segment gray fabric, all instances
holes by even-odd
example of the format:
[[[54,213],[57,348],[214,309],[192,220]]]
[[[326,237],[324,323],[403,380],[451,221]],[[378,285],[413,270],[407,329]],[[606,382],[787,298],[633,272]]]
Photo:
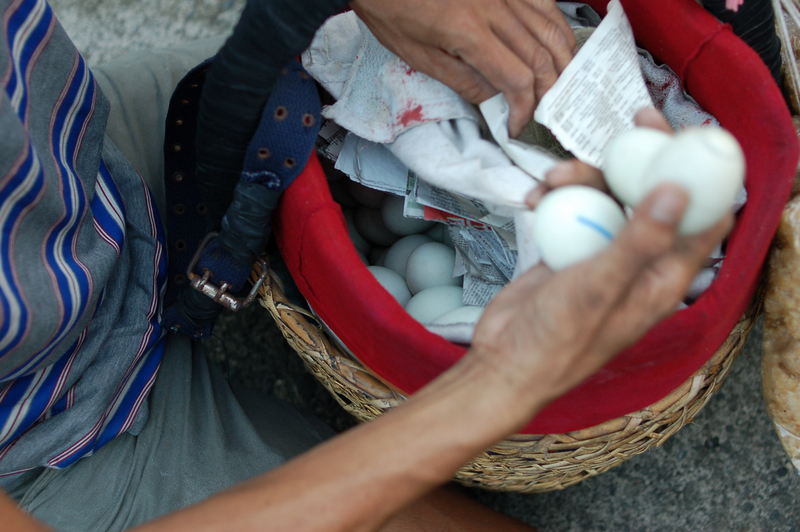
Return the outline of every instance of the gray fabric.
[[[31,70],[28,85],[37,94],[32,99],[37,105],[28,105],[27,132],[18,116],[5,90],[0,91],[0,178],[12,173],[27,148],[26,137],[39,157],[47,186],[42,195],[26,214],[19,216],[15,237],[17,242],[14,252],[18,288],[27,297],[29,309],[35,313],[30,322],[32,328],[20,346],[0,359],[0,375],[8,374],[28,361],[52,341],[60,321],[60,308],[52,303],[59,299],[52,287],[51,275],[41,258],[41,244],[56,221],[64,215],[64,205],[59,186],[60,175],[54,157],[49,156],[52,151],[50,126],[51,111],[60,99],[64,82],[69,78],[75,59],[72,44],[61,27],[57,26],[39,58]],[[95,102],[95,107],[76,157],[77,176],[89,195],[93,194],[103,142],[105,121],[108,113],[108,102],[99,94]],[[99,238],[94,230],[91,214],[80,227],[78,255],[104,280],[113,267],[116,259],[114,250],[98,245]],[[90,318],[90,311],[79,316],[78,322],[46,359],[45,365],[55,362],[77,338]],[[8,72],[11,55],[4,30],[0,29],[0,72]],[[90,295],[89,310],[99,295],[98,290]],[[0,11],[5,11],[11,0],[0,0]]]
[[[155,386],[149,397],[150,413],[148,422],[138,436],[123,434],[93,455],[63,470],[46,470],[36,480],[19,503],[22,508],[58,531],[113,531],[128,528],[206,498],[214,493],[277,466],[333,434],[332,430],[315,418],[301,414],[291,406],[251,390],[242,390],[238,394],[244,406],[240,405],[227,383],[215,368],[209,366],[200,347],[194,347],[183,335],[171,335]]]
[[[333,434],[327,426],[281,402],[244,388],[233,393],[218,371],[209,366],[200,348],[181,335],[170,335],[155,383],[131,430],[63,470],[39,468],[0,481],[22,508],[57,530],[96,531],[125,529],[208,497],[214,493],[277,466]],[[40,423],[22,437],[1,462],[0,471],[43,463],[102,413],[108,389],[114,390],[129,362],[122,352],[137,346],[153,287],[144,265],[153,263],[155,241],[148,233],[146,189],[134,166],[155,191],[163,212],[163,132],[168,100],[176,84],[188,70],[214,53],[224,39],[218,37],[165,50],[128,55],[117,62],[96,68],[98,84],[108,91],[111,106],[106,138],[102,135],[108,106],[102,93],[98,92],[95,116],[87,132],[79,161],[85,170],[80,176],[92,194],[100,151],[123,196],[127,213],[126,243],[119,256],[105,257],[105,270],[89,260],[99,286],[106,288],[102,307],[89,324],[88,335],[70,376],[78,393],[74,407]],[[7,105],[0,106],[0,132],[0,170],[23,146],[24,133]],[[40,70],[34,70],[34,81],[62,63],[68,68],[77,56],[63,32],[57,31]],[[0,38],[0,64],[4,59],[2,47],[5,41]]]

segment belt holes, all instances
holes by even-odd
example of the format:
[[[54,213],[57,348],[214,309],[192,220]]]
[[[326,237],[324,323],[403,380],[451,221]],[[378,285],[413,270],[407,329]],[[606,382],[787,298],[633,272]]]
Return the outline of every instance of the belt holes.
[[[173,208],[173,212],[177,215],[182,215],[186,212],[186,208],[184,204],[178,203],[180,204],[176,204]]]
[[[175,248],[179,251],[181,252],[186,250],[187,248],[187,244],[185,240],[181,239],[175,241]]]
[[[180,274],[176,274],[173,279],[174,283],[177,285],[182,285],[185,281],[186,279],[184,275]]]
[[[178,152],[180,152],[182,148],[183,147],[179,144],[175,144],[173,147],[173,151]]]
[[[181,182],[185,179],[185,175],[182,171],[178,171],[173,174],[173,180],[176,182]]]
[[[271,156],[271,152],[268,148],[262,147],[257,152],[257,157],[262,160],[267,159]]]
[[[287,157],[284,162],[284,166],[288,169],[289,169],[293,168],[296,164],[296,163],[295,159],[291,157]]]
[[[280,121],[282,121],[286,119],[288,115],[288,109],[284,106],[279,106],[275,109],[274,116],[275,120]]]
[[[305,127],[309,127],[313,126],[315,122],[315,118],[312,114],[308,113],[305,113],[302,118],[303,124]]]
[[[199,214],[204,215],[207,211],[207,209],[206,204],[202,203],[199,203],[197,206],[197,211]]]

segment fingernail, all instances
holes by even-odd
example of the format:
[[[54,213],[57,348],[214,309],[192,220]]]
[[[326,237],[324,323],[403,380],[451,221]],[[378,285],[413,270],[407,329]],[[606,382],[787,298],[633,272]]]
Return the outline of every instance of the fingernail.
[[[680,190],[673,188],[667,188],[660,191],[654,200],[650,208],[649,215],[655,220],[667,224],[674,225],[679,221],[683,213],[685,198]]]

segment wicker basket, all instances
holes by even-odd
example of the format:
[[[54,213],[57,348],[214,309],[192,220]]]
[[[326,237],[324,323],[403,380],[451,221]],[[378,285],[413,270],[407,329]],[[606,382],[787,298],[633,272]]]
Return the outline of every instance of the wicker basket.
[[[552,402],[514,436],[492,447],[464,467],[456,477],[462,483],[498,490],[531,492],[563,488],[606,470],[674,434],[698,412],[721,383],[752,326],[760,305],[760,295],[752,303],[764,257],[790,190],[800,152],[784,98],[759,57],[693,0],[621,0],[638,42],[679,74],[686,90],[740,140],[747,161],[748,199],[727,242],[726,257],[716,280],[691,307],[668,318],[575,389]],[[265,286],[261,296],[292,345],[327,388],[358,419],[371,419],[404,400],[397,390],[416,391],[464,355],[463,348],[429,332],[409,316],[367,271],[349,240],[341,209],[331,196],[323,170],[313,155],[304,171],[286,191],[273,219],[277,244],[287,268],[303,296],[327,324],[364,363],[345,355],[304,312],[289,305],[277,279]],[[587,0],[602,15],[607,0]]]
[[[500,491],[541,492],[565,488],[587,478],[604,472],[630,458],[662,443],[695,417],[721,385],[761,310],[764,290],[759,289],[754,299],[725,342],[707,362],[677,389],[659,401],[643,409],[589,428],[565,434],[531,435],[515,435],[498,443],[468,463],[457,472],[454,479],[465,485]],[[289,343],[309,369],[347,411],[363,422],[370,420],[402,402],[404,397],[386,385],[355,359],[342,351],[326,334],[316,318],[308,312],[289,303],[285,296],[280,279],[271,274],[260,289],[260,302],[269,311]]]

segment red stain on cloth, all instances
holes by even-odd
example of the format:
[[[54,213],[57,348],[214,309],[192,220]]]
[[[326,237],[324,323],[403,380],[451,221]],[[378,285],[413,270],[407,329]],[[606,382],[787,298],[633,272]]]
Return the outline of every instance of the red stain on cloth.
[[[407,127],[414,125],[420,124],[424,122],[423,109],[422,105],[418,105],[412,109],[409,104],[409,108],[403,111],[399,116],[398,121],[402,126]]]

